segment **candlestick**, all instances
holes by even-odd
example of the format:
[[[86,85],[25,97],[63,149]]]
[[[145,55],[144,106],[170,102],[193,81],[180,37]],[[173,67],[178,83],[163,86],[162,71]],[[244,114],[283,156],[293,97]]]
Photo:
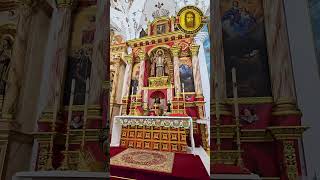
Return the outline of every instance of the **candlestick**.
[[[216,132],[217,136],[217,150],[220,151],[221,149],[221,145],[220,128],[220,115],[219,102],[220,104],[219,99],[218,86],[217,73],[217,72],[215,72],[214,87],[215,85],[215,107],[216,113],[215,111],[216,119],[216,124],[217,128]]]
[[[238,165],[241,166],[242,166],[243,162],[242,164],[241,149],[240,131],[239,110],[238,95],[237,88],[236,71],[236,69],[234,68],[232,68],[232,73],[233,91],[234,109],[235,113],[236,129],[237,144],[238,150]]]
[[[59,86],[60,84],[58,80],[56,83],[55,94],[53,114],[52,125],[51,129],[52,133],[50,137],[50,149],[48,154],[47,167],[46,165],[47,170],[53,170],[54,168],[53,169],[52,163],[53,151],[54,139],[56,128],[57,115],[59,107],[59,93],[60,95],[59,88],[60,90]]]
[[[64,156],[65,154],[61,167],[58,169],[63,170],[68,170],[70,169],[69,164],[69,146],[70,130],[70,126],[72,115],[72,109],[74,97],[75,85],[75,79],[72,79],[71,88],[71,93],[69,101],[68,117],[67,121],[67,125],[66,130],[67,128],[66,137],[65,147]]]
[[[186,113],[185,102],[185,88],[184,83],[182,83],[183,95],[183,100],[184,110],[184,114],[188,114]]]

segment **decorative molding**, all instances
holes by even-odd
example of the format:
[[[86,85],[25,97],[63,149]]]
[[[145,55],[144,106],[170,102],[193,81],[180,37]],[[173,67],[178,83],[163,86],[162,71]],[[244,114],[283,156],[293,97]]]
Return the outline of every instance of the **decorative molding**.
[[[77,1],[73,0],[55,0],[55,1],[57,8],[73,8],[75,5]]]
[[[295,142],[293,141],[284,141],[283,144],[283,148],[284,158],[287,174],[288,180],[294,180],[298,179],[298,172],[296,156],[295,146]]]
[[[274,102],[272,97],[241,97],[243,98],[238,98],[238,103],[241,104],[267,104],[272,103]],[[234,104],[233,99],[234,98],[228,98],[224,101],[228,104],[232,105]]]
[[[294,115],[301,116],[302,114],[302,112],[297,108],[296,101],[293,99],[280,98],[276,103],[275,101],[275,105],[273,109],[272,115],[277,116],[283,116]]]
[[[190,47],[190,50],[192,54],[192,56],[198,56],[200,46],[196,44],[193,43]]]
[[[132,54],[128,54],[130,55],[125,55],[124,58],[128,64],[132,64],[133,63],[133,59]]]
[[[174,57],[178,57],[180,52],[180,47],[179,47],[175,45],[170,48],[170,49]]]
[[[146,53],[144,51],[140,51],[138,54],[139,60],[139,62],[144,61],[146,56]]]
[[[282,140],[295,139],[299,139],[301,138],[303,133],[309,128],[305,126],[278,126],[276,127],[269,127],[267,128],[277,140]]]
[[[1,0],[0,7],[0,12],[5,11],[15,10],[19,5],[19,4],[18,0]]]
[[[154,44],[158,44],[159,40],[161,40],[161,42],[172,41],[174,40],[175,41],[183,39],[190,38],[191,36],[186,34],[181,31],[173,31],[175,32],[171,32],[164,34],[159,35],[147,36],[142,38],[136,39],[131,40],[127,42],[128,46],[133,47],[131,48],[137,47],[150,45]]]

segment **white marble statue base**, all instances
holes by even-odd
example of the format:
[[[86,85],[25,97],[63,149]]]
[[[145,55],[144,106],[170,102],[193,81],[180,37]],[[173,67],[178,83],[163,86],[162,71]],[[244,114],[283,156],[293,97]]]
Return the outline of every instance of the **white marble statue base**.
[[[104,180],[108,179],[109,175],[109,173],[97,172],[88,172],[70,171],[31,171],[27,172],[19,172],[14,175],[12,179],[13,180]]]
[[[219,180],[261,180],[261,178],[257,175],[253,174],[247,175],[242,175],[238,174],[240,175],[232,174],[214,174],[212,175],[211,173],[210,179]]]

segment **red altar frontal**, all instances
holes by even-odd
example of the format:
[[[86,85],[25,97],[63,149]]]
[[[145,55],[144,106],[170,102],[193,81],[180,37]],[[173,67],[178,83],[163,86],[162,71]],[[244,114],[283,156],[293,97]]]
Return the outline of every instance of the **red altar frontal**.
[[[192,119],[189,117],[155,116],[116,116],[114,120],[112,128],[113,132],[111,140],[111,146],[126,148],[130,148],[145,149],[162,151],[179,152],[187,152],[187,136],[188,138],[191,149],[191,152],[194,151],[195,145],[193,135]]]

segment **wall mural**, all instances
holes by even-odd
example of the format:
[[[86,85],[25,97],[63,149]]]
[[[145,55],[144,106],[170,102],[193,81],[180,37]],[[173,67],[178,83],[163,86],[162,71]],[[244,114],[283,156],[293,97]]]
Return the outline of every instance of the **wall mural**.
[[[180,73],[181,89],[182,91],[182,82],[184,85],[184,91],[187,92],[195,92],[194,82],[193,75],[192,66],[192,62],[190,57],[184,57],[179,59],[181,64],[179,68]]]
[[[69,105],[69,101],[71,92],[71,87],[72,79],[75,79],[75,84],[74,99],[73,104],[76,105],[83,105],[85,100],[86,86],[86,79],[90,77],[91,67],[91,53],[90,55],[91,50],[87,49],[80,49],[79,51],[75,52],[75,54],[69,57],[68,61],[67,70],[67,76],[66,80],[65,87],[64,105]]]
[[[86,79],[90,77],[91,71],[92,58],[94,38],[96,29],[95,26],[96,17],[95,19],[96,10],[95,6],[91,6],[82,9],[78,11],[74,18],[73,28],[71,40],[71,46],[67,66],[64,95],[64,105],[69,105],[70,96],[71,92],[71,87],[72,79],[75,79],[75,91],[73,105],[82,105],[85,103],[86,83]]]
[[[320,8],[320,1],[316,0],[308,0],[309,4],[309,10],[311,19],[312,27],[314,37],[314,41],[316,52],[316,56],[318,61],[319,75],[320,73],[320,16],[319,12]]]
[[[222,0],[221,5],[223,37],[225,63],[227,87],[227,97],[233,97],[232,82],[232,76],[231,71],[234,66],[236,68],[237,72],[238,93],[239,97],[262,97],[271,96],[270,82],[268,61],[266,43],[264,22],[262,2],[261,0]]]

